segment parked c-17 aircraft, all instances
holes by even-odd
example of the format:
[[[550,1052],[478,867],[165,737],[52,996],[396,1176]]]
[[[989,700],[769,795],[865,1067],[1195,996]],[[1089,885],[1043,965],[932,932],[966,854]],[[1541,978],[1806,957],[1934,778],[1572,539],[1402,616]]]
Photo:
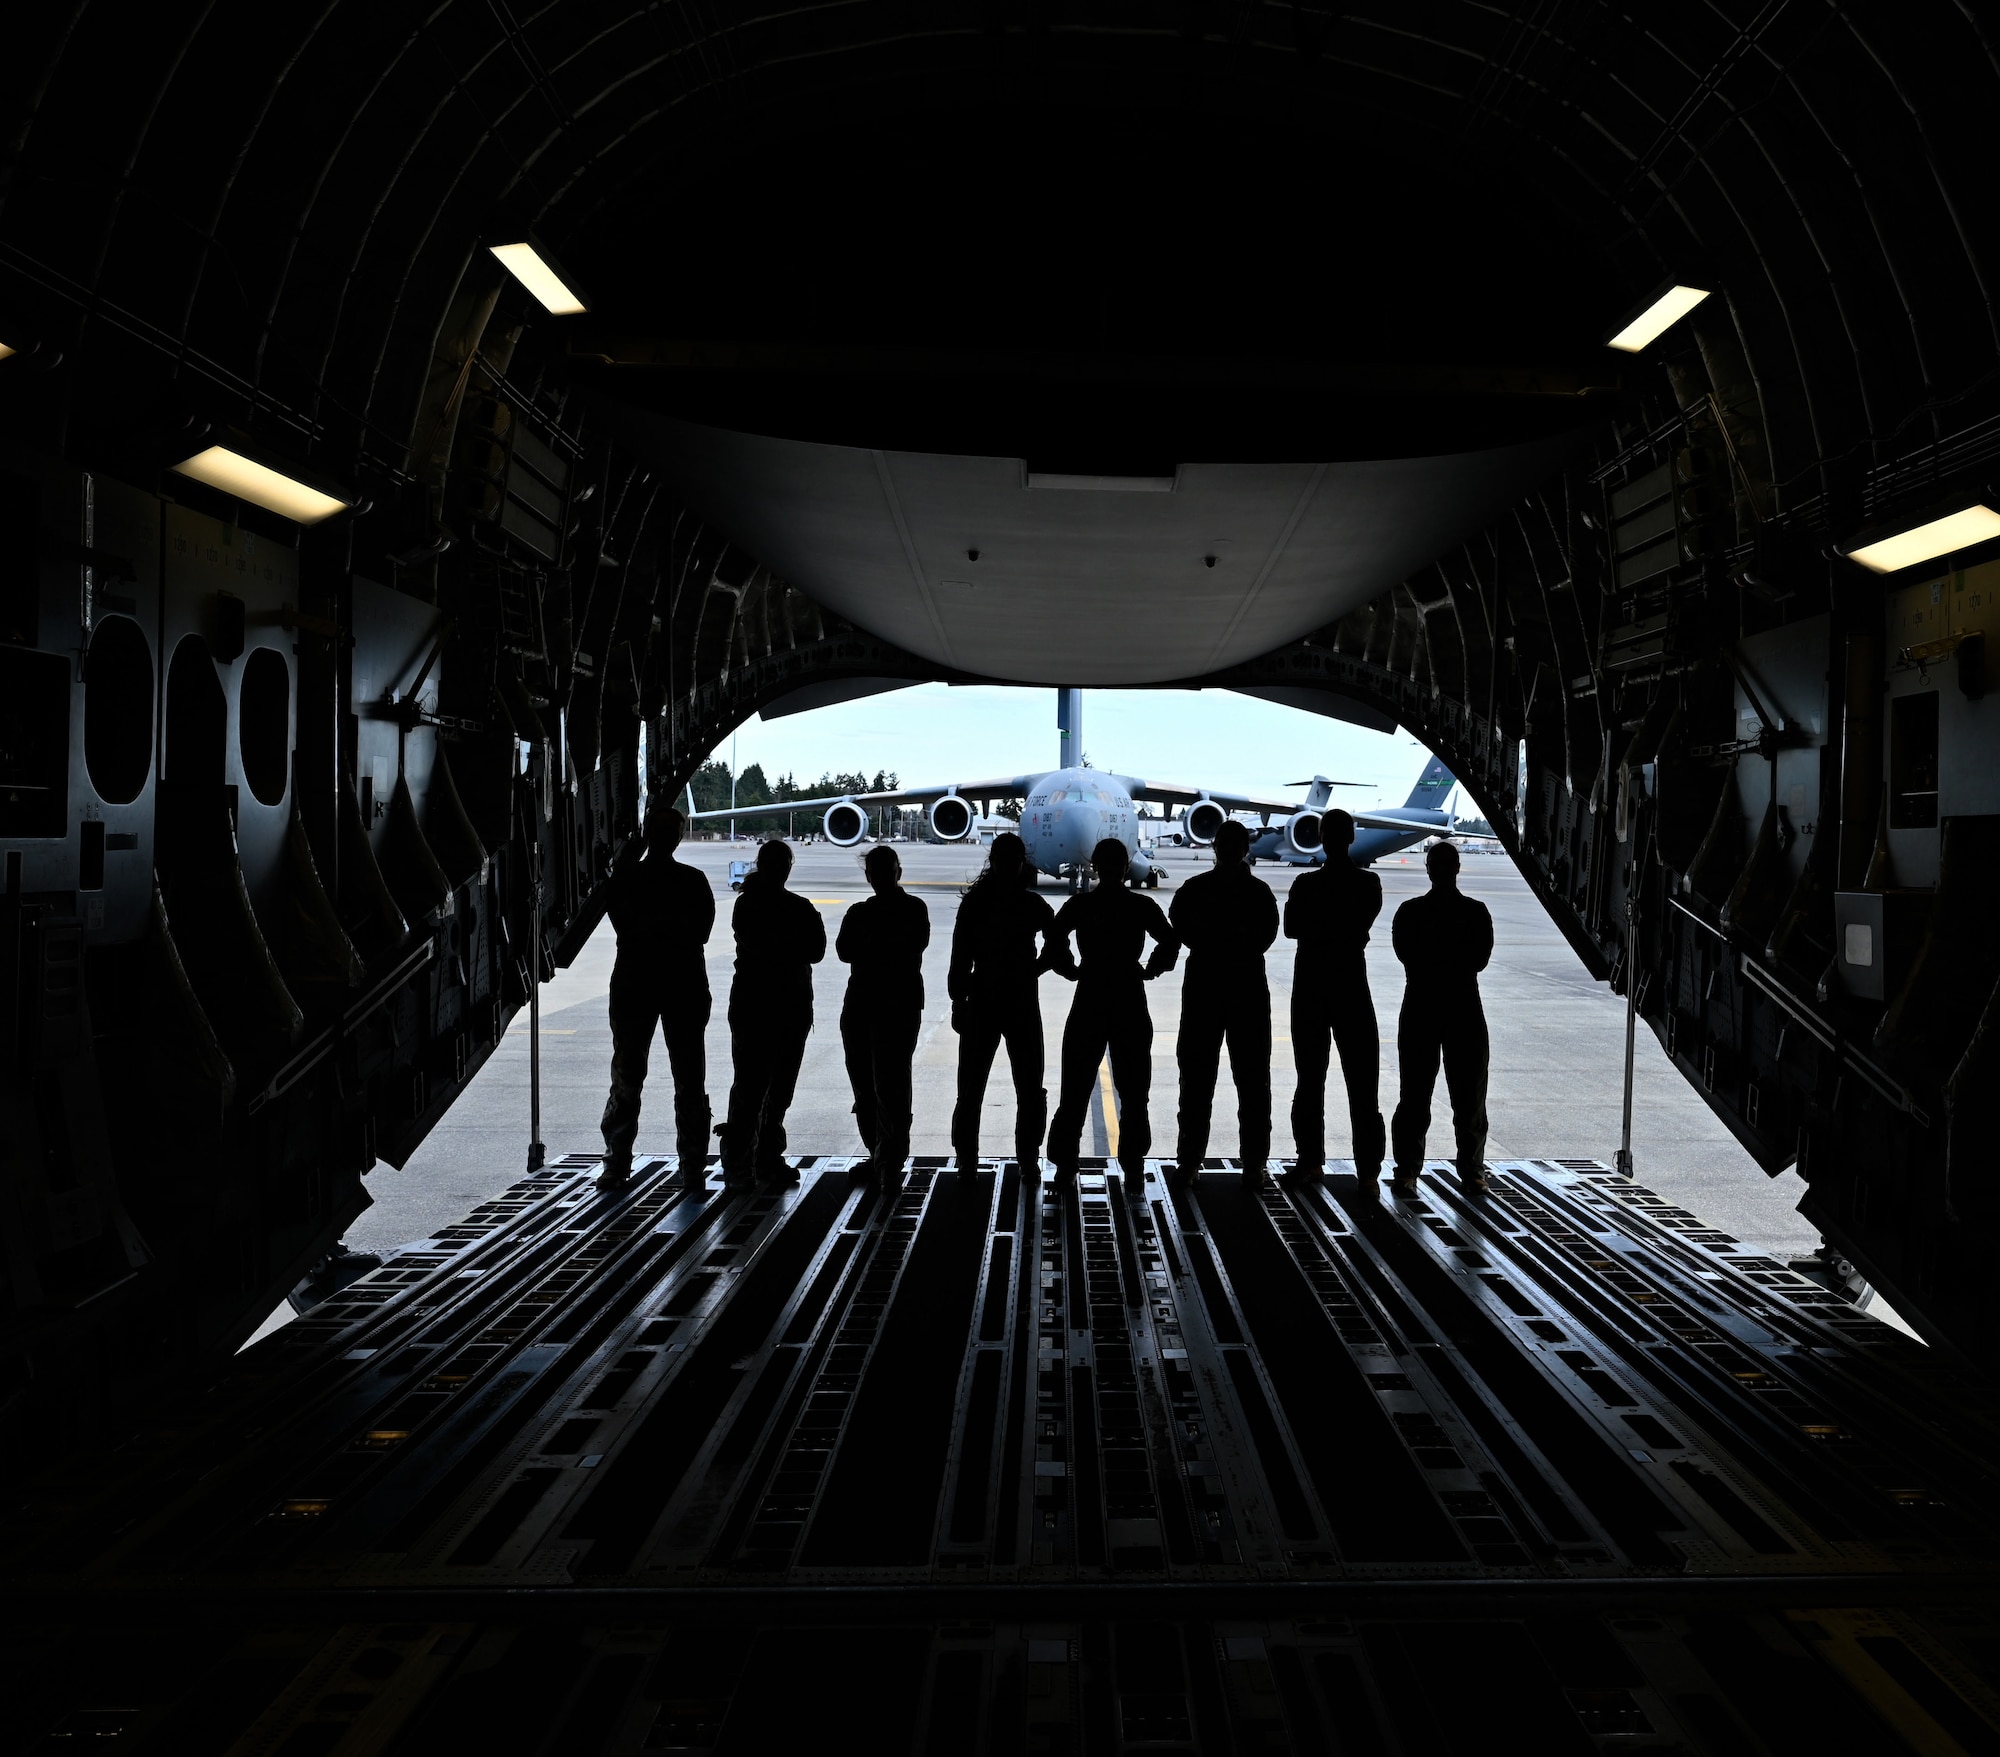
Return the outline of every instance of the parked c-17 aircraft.
[[[932,833],[945,842],[964,840],[973,834],[975,800],[983,812],[993,799],[1019,799],[1024,802],[1018,828],[1035,872],[1088,887],[1090,851],[1103,839],[1122,841],[1131,857],[1128,882],[1157,889],[1161,870],[1139,843],[1138,801],[1182,806],[1178,839],[1205,847],[1234,810],[1287,815],[1281,831],[1302,839],[1315,834],[1319,806],[1113,774],[1076,763],[1081,734],[1080,691],[1058,691],[1062,765],[1050,771],[959,783],[727,808],[689,814],[691,821],[768,817],[775,812],[824,811],[822,829],[829,843],[850,848],[866,837],[869,809],[923,803]],[[1314,789],[1360,785],[1321,779]]]
[[[1448,801],[1457,784],[1440,759],[1433,757],[1425,766],[1403,807],[1378,807],[1353,814],[1357,831],[1348,856],[1355,865],[1364,867],[1437,835],[1484,841],[1494,838],[1456,829]],[[1303,811],[1252,836],[1251,859],[1276,859],[1292,865],[1320,865],[1327,857],[1318,817],[1331,803],[1324,777],[1315,776]]]

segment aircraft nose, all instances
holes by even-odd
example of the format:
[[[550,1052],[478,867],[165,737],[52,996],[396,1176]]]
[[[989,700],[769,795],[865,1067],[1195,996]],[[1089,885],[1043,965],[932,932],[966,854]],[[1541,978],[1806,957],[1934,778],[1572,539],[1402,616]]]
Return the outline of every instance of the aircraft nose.
[[[1098,839],[1101,821],[1099,814],[1087,806],[1073,805],[1066,809],[1062,821],[1062,835],[1063,857],[1072,863],[1081,864],[1087,861]]]

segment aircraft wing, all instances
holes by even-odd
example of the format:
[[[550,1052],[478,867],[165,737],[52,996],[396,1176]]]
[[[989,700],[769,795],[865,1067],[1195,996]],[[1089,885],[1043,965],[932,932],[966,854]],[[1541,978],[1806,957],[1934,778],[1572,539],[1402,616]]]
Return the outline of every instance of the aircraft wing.
[[[1119,777],[1124,781],[1135,800],[1144,800],[1174,805],[1187,805],[1205,797],[1228,810],[1245,810],[1289,817],[1305,807],[1300,798],[1278,798],[1242,794],[1220,789],[1194,787],[1176,783]],[[1331,782],[1332,786],[1362,786],[1368,783]]]
[[[852,803],[865,809],[912,804],[927,804],[952,793],[971,800],[1001,799],[1025,796],[1041,777],[1037,774],[874,792],[864,792],[740,805],[686,814],[691,821],[770,816],[788,812],[822,810],[840,803]]]

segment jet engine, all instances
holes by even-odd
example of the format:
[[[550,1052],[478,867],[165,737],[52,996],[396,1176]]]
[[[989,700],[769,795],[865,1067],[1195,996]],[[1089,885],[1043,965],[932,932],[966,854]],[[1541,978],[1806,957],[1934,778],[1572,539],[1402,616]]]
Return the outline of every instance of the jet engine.
[[[1184,810],[1181,822],[1189,841],[1198,846],[1208,846],[1228,816],[1225,810],[1210,799],[1201,799],[1190,805]]]
[[[1324,846],[1320,812],[1305,809],[1293,815],[1287,822],[1286,835],[1289,846],[1295,852],[1302,855],[1315,855]]]
[[[933,802],[928,813],[930,829],[939,840],[949,842],[961,840],[970,834],[973,824],[973,812],[967,801],[955,795],[948,795]]]
[[[839,847],[851,847],[862,840],[867,830],[867,816],[863,808],[851,802],[841,801],[828,808],[823,821],[823,831],[828,841]]]

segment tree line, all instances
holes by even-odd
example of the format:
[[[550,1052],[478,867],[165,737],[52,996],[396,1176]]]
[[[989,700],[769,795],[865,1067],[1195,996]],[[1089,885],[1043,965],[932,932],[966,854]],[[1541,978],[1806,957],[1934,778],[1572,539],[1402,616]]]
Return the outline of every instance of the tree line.
[[[815,782],[801,785],[790,771],[771,781],[760,763],[752,763],[735,777],[735,807],[782,806],[786,801],[861,793],[892,791],[901,785],[897,773],[883,770],[870,777],[861,773],[825,773]],[[701,766],[688,785],[695,811],[727,810],[731,805],[732,771],[727,763],[712,759]],[[740,817],[737,824],[739,832],[752,835],[783,834],[795,827],[800,831],[817,830],[818,822],[794,825],[788,813],[778,812]],[[717,832],[727,834],[727,822],[713,826]],[[687,795],[679,802],[686,808]]]

